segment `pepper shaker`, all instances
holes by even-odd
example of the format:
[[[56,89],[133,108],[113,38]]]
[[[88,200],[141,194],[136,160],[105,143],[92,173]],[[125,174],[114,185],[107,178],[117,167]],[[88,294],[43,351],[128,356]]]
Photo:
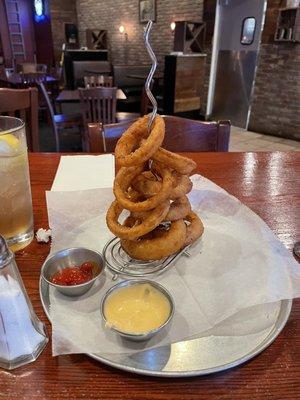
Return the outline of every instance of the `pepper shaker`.
[[[18,270],[14,255],[8,247],[4,238],[0,234],[0,367],[7,369],[13,369],[36,360],[48,342],[44,324],[38,318],[34,311],[31,303]]]

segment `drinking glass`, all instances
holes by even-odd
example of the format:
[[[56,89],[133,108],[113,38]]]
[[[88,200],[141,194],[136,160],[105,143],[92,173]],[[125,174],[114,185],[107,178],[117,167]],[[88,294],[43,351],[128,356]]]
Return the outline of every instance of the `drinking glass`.
[[[33,230],[33,216],[28,161],[25,127],[24,122],[17,118],[5,116],[0,116],[0,234],[4,236],[8,244],[13,251],[19,250],[25,247],[32,241],[34,233]]]

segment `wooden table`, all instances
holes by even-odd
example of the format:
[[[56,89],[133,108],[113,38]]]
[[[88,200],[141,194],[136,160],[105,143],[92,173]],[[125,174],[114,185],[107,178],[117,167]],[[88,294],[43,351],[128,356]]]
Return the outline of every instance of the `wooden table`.
[[[49,344],[37,361],[14,371],[0,371],[0,399],[53,399],[178,399],[241,400],[258,399],[283,400],[300,398],[300,300],[295,300],[289,321],[284,330],[270,347],[250,362],[226,372],[204,377],[180,379],[162,379],[138,376],[117,370],[101,364],[83,355],[51,356],[51,345]],[[262,153],[196,153],[188,155],[197,162],[199,172],[227,190],[242,201],[263,218],[290,251],[295,241],[300,239],[300,153]],[[35,222],[35,229],[47,226],[47,214],[45,198],[45,191],[50,189],[60,157],[58,154],[35,154],[29,155]],[[40,268],[49,251],[49,245],[35,242],[17,254],[17,261],[27,290],[38,316],[47,324],[49,334],[51,329],[42,309],[38,291],[38,281]]]
[[[61,91],[61,92],[55,100],[56,103],[78,103],[80,100],[79,96],[79,92],[76,88],[76,90],[65,90]],[[117,99],[126,99],[126,96],[122,89],[117,89],[117,93],[116,95]]]
[[[25,83],[23,79],[22,80],[22,75],[18,73],[12,73],[8,78],[4,79],[0,79],[2,82],[14,88],[24,87],[28,86],[33,83]],[[58,83],[59,79],[58,78],[51,75],[46,75],[45,78],[45,83],[49,85],[53,85]],[[30,76],[30,74],[24,74],[24,76]],[[43,73],[39,75],[43,76]]]
[[[129,78],[136,79],[137,79],[141,80],[146,81],[148,74],[130,74],[126,76]],[[163,79],[164,75],[163,73],[158,72],[154,74],[153,78],[154,80],[158,80]]]

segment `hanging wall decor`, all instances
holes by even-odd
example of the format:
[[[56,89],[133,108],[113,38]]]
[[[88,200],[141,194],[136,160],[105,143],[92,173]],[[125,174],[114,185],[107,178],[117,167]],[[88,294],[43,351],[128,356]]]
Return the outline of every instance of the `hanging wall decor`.
[[[150,20],[154,22],[156,22],[156,0],[139,0],[139,17],[140,23],[146,23]]]

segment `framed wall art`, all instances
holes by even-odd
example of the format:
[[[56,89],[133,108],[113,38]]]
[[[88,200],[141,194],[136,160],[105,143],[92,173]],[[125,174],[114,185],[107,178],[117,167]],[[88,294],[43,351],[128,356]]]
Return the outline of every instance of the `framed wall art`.
[[[151,20],[156,23],[156,0],[139,0],[139,20],[141,24],[146,23],[150,20]]]

